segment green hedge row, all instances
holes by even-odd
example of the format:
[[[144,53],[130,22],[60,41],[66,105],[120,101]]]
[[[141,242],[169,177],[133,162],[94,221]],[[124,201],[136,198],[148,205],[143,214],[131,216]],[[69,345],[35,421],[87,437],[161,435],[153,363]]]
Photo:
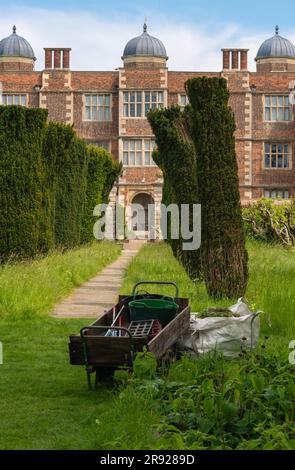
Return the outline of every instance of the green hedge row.
[[[248,236],[268,243],[278,243],[287,246],[295,246],[295,199],[288,201],[276,201],[269,199],[263,198],[243,209],[243,216]]]
[[[55,123],[47,123],[47,110],[31,109],[18,106],[2,106],[0,110],[0,255],[1,262],[14,255],[21,258],[32,257],[39,253],[44,253],[55,247],[68,248],[91,241],[93,237],[92,228],[94,223],[93,210],[96,204],[107,201],[113,184],[122,169],[118,163],[113,162],[111,155],[103,149],[86,145],[84,141],[78,138],[71,126]]]

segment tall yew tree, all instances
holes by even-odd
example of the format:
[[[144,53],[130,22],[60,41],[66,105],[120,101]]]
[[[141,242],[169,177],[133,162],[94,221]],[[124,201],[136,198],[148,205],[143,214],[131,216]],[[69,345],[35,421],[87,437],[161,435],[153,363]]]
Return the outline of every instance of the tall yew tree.
[[[180,209],[181,204],[198,204],[198,190],[196,166],[196,156],[193,141],[190,134],[190,116],[187,108],[184,112],[177,106],[161,110],[156,109],[149,112],[148,118],[156,138],[157,148],[153,155],[156,164],[162,169],[164,176],[163,202],[167,207],[172,203],[177,204]],[[186,251],[182,249],[183,239],[174,240],[169,237],[169,242],[172,248],[174,255],[181,261],[191,278],[196,278],[200,277],[201,264],[200,263],[200,254],[199,250],[193,251]],[[192,220],[189,221],[192,229]],[[168,222],[168,235],[169,233],[169,224]],[[168,218],[169,222],[172,220]]]
[[[87,178],[88,159],[87,148],[85,142],[78,138],[72,127],[60,123],[50,122],[47,127],[44,140],[44,151],[45,159],[48,164],[48,171],[51,176],[53,184],[54,204],[54,225],[55,245],[58,247],[69,248],[80,245],[80,240],[82,220],[85,207]]]
[[[203,77],[187,80],[186,89],[191,106],[192,118],[192,136],[194,141],[197,157],[197,170],[199,198],[202,208],[202,242],[201,249],[202,269],[208,293],[214,298],[227,297],[232,298],[243,295],[246,289],[248,276],[247,263],[247,253],[245,247],[245,239],[240,201],[238,178],[238,170],[235,149],[235,141],[234,136],[235,126],[234,115],[228,104],[229,96],[226,79],[220,78],[212,78]]]
[[[42,154],[42,145],[47,116],[47,111],[40,109],[29,109],[19,106],[0,106],[0,263],[13,255],[21,257],[33,257],[39,252],[45,252],[49,249],[52,242],[52,228],[50,224],[50,201],[47,192],[44,192],[44,185],[46,177]]]

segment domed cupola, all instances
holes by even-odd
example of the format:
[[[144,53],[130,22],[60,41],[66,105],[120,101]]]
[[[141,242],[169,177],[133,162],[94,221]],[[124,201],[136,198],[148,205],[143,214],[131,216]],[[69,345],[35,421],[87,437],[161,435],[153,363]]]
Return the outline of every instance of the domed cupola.
[[[0,70],[34,70],[34,63],[36,60],[33,49],[27,40],[23,38],[16,34],[16,28],[17,27],[13,26],[13,31],[11,35],[5,38],[0,41]]]
[[[257,71],[291,71],[295,71],[295,47],[292,42],[285,38],[279,35],[279,28],[280,27],[276,26],[275,31],[275,35],[268,39],[263,42],[258,51],[255,60],[257,63]]]
[[[145,22],[143,28],[143,33],[139,36],[136,37],[129,40],[124,49],[122,58],[124,62],[124,66],[139,64],[146,64],[146,66],[161,66],[165,65],[168,59],[165,47],[163,43],[159,39],[152,36],[147,33],[147,26]]]

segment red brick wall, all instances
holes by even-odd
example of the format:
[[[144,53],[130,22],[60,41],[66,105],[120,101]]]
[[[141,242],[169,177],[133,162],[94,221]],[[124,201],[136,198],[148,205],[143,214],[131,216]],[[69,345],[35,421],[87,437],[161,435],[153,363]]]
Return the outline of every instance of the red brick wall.
[[[173,93],[184,93],[185,89],[184,85],[187,80],[191,78],[202,77],[200,76],[214,77],[218,77],[222,74],[215,72],[178,72],[168,71],[168,89],[170,94]]]
[[[119,84],[119,75],[117,71],[111,72],[79,72],[75,71],[71,73],[71,82],[73,90],[78,91],[98,91],[102,92],[107,91],[112,91],[117,89]]]
[[[147,89],[151,90],[155,89],[156,90],[161,89],[161,85],[162,83],[161,78],[163,75],[161,72],[162,69],[137,70],[125,69],[122,73],[126,80],[126,89]]]
[[[83,120],[83,93],[79,92],[80,93],[74,93],[74,126],[80,136],[88,139],[109,140],[113,138],[118,136],[118,94],[112,94],[112,106],[111,111],[112,117],[112,121],[108,122],[104,122],[88,121]]]
[[[60,121],[65,123],[66,121],[66,93],[51,92],[49,93],[45,93],[41,94],[45,97],[46,95],[46,107],[48,110],[48,119],[52,121]]]
[[[4,92],[12,92],[16,91],[23,92],[34,92],[34,86],[37,85],[42,86],[42,73],[40,72],[0,72],[0,81],[2,84]]]
[[[123,179],[129,182],[131,183],[129,184],[136,183],[152,183],[156,181],[158,179],[162,177],[162,174],[160,169],[156,167],[125,167],[124,170],[123,175]]]
[[[31,63],[15,62],[0,62],[0,71],[33,71],[34,69],[34,63],[29,64]]]

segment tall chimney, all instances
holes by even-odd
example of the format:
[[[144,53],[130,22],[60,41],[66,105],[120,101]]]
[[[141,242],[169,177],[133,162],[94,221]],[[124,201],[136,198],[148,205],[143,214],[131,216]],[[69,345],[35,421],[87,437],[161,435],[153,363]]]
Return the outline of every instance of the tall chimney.
[[[61,67],[61,50],[59,49],[54,49],[54,69],[60,69]]]
[[[70,54],[71,48],[44,48],[45,52],[45,69],[69,69],[70,67]],[[54,60],[53,61],[54,63],[52,64],[52,55]]]
[[[70,67],[70,53],[71,49],[67,48],[69,49],[63,49],[63,68],[65,69],[69,69]]]
[[[240,51],[241,55],[241,70],[248,70],[248,49],[244,49]]]
[[[52,49],[46,48],[45,49],[45,69],[51,69],[52,67]]]
[[[232,50],[232,69],[238,70],[239,68],[239,51],[237,50]]]
[[[223,70],[227,70],[230,69],[230,50],[226,49],[224,49],[222,50],[223,54]]]
[[[223,70],[231,70],[235,71],[240,70],[248,70],[248,53],[249,49],[222,49],[223,55]]]

